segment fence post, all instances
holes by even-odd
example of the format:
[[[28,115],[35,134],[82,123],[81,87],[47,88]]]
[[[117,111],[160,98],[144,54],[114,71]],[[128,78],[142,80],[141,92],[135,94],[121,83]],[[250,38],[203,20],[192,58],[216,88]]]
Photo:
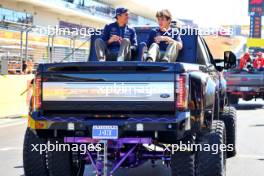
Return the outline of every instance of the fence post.
[[[20,32],[20,64],[21,62],[20,70],[21,74],[23,70],[22,71],[23,67],[23,63],[22,65],[23,59],[23,35],[24,31],[22,29]]]
[[[27,29],[26,32],[26,37],[25,50],[25,59],[27,62],[28,58],[28,34],[30,30],[31,29]]]

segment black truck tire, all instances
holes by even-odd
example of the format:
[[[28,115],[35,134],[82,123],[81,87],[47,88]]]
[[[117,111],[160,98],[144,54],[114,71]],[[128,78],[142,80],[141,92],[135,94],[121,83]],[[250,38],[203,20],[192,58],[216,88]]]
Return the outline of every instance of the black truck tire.
[[[185,150],[187,151],[177,151],[171,154],[171,176],[194,176],[195,174],[195,155],[193,151]],[[182,143],[187,144],[188,142],[193,143],[193,137],[190,136],[190,137],[185,138],[182,142]]]
[[[74,162],[74,158],[76,159],[76,156],[74,157],[73,152],[67,151],[57,151],[53,150],[55,151],[49,151],[48,154],[48,164],[49,172],[50,176],[83,176],[85,167],[85,165],[84,161],[79,158],[78,158],[77,162]],[[51,144],[64,144],[63,141],[64,140],[58,139],[60,140],[53,139],[51,139],[49,140]]]
[[[201,137],[199,141],[200,145],[201,143],[203,147],[203,149],[196,152],[196,176],[223,176],[225,175],[226,167],[226,152],[223,150],[218,149],[218,151],[213,151],[212,148],[213,145],[218,145],[218,148],[220,148],[220,144],[221,145],[225,144],[225,127],[224,122],[223,122],[219,120],[215,120],[212,124],[212,129],[210,133]],[[205,145],[210,146],[210,150],[205,149]]]
[[[234,107],[225,107],[224,110],[223,114],[220,116],[220,120],[221,120],[225,123],[226,131],[226,143],[228,146],[229,144],[231,148],[232,146],[232,150],[227,150],[227,158],[230,158],[235,156],[236,154],[236,133],[237,127],[236,123],[237,119],[236,110]]]
[[[237,105],[239,101],[239,98],[236,96],[232,95],[228,95],[228,98],[229,104],[233,105]]]
[[[46,161],[47,161],[46,152],[42,154],[40,154],[40,152],[35,150],[32,145],[35,145],[37,148],[37,145],[44,144],[46,144],[46,140],[38,137],[30,128],[27,128],[26,131],[24,139],[23,150],[23,164],[25,176],[48,176],[48,173]]]

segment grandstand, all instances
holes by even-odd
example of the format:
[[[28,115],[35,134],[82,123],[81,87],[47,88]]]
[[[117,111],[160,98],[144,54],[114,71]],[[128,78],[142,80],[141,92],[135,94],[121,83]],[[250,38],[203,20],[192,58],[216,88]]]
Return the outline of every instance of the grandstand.
[[[78,29],[85,28],[101,28],[107,23],[113,21],[115,7],[122,5],[121,1],[75,0],[2,0],[0,3],[0,60],[8,60],[10,73],[20,73],[22,70],[22,61],[33,60],[34,64],[52,62],[59,62],[64,59],[64,61],[86,61],[89,53],[89,36],[84,37],[71,31],[65,35],[58,33],[52,34],[42,31],[47,31],[51,28],[55,30],[58,28],[67,28],[72,29],[73,27]],[[126,1],[126,4],[131,10],[129,23],[135,25],[151,25],[155,24],[154,19],[149,17],[151,16],[149,10],[148,12],[138,13],[139,6],[132,1]]]

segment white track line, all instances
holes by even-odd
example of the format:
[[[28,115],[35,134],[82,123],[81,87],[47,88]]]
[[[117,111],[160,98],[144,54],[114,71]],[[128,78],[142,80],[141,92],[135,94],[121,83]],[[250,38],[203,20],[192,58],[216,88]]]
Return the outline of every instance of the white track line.
[[[2,147],[4,148],[0,148],[0,152],[11,151],[16,151],[21,150],[24,148],[20,147],[21,148],[15,147]]]
[[[256,159],[264,159],[264,155],[249,155],[239,154],[235,157],[242,158]]]
[[[13,123],[0,125],[0,128],[6,128],[7,127],[20,125],[25,124],[27,121],[26,120],[24,121]]]

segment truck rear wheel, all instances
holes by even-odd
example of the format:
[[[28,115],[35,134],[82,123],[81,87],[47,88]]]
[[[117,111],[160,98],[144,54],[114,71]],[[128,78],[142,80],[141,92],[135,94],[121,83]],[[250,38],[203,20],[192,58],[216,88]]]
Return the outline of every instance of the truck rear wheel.
[[[49,151],[48,154],[48,164],[49,172],[50,176],[82,176],[84,173],[85,166],[85,162],[81,159],[79,153],[75,152],[67,151]],[[59,140],[54,139],[50,139],[50,143],[53,144],[64,144],[61,139]]]
[[[202,150],[197,151],[196,156],[196,175],[199,176],[223,176],[225,175],[226,167],[226,152],[220,149],[221,145],[225,144],[225,126],[223,122],[218,120],[214,121],[213,120],[212,128],[211,132],[200,139],[200,143],[203,147]],[[219,150],[215,151],[212,150],[214,145],[218,145],[218,149]],[[205,146],[209,145],[211,149],[207,150],[208,148],[205,151]]]
[[[195,155],[193,151],[187,151],[189,150],[184,151],[177,151],[171,154],[171,175],[174,176],[194,176],[195,174]],[[188,144],[188,140],[190,144],[194,141],[193,138],[194,137],[189,137],[185,139],[181,142],[184,144]]]
[[[221,115],[220,120],[221,120],[225,123],[226,131],[226,141],[227,145],[232,145],[232,150],[228,150],[227,153],[227,158],[234,157],[236,154],[236,120],[237,122],[236,109],[233,107],[225,107],[224,110],[223,114]]]
[[[27,128],[26,131],[24,139],[23,152],[23,164],[24,168],[25,176],[48,176],[47,164],[46,163],[46,152],[42,154],[40,154],[40,151],[35,151],[37,150],[33,148],[33,146],[37,146],[36,147],[42,144],[46,144],[46,140],[38,137],[30,128]]]

